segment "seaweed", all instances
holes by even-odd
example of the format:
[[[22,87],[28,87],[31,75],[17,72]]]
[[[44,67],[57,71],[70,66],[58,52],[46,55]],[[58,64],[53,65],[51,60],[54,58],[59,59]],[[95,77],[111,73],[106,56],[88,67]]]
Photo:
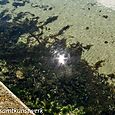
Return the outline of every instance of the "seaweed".
[[[7,9],[3,10],[0,14],[0,22],[4,22],[8,21],[12,18],[11,15],[12,14],[8,14],[8,10]],[[6,13],[7,13],[7,14],[6,15]]]
[[[5,13],[9,11],[7,10],[3,10],[0,14],[0,18],[2,18],[5,14]]]
[[[9,14],[7,14],[1,18],[1,21],[7,21],[11,19],[11,15]]]
[[[29,12],[21,12],[19,13],[18,13],[16,17],[13,18],[13,21],[17,21],[25,17],[25,15],[31,15],[33,18],[35,15]]]
[[[87,45],[83,47],[84,49],[88,50],[94,45]]]
[[[53,22],[58,19],[58,16],[52,16],[47,19],[46,20],[43,25],[45,26],[46,25]]]
[[[112,79],[115,79],[115,74],[112,73],[110,74],[107,75]]]
[[[44,11],[48,10],[52,10],[54,8],[48,5],[39,5],[36,3],[37,4],[32,3],[31,6],[35,8],[36,7],[37,7],[44,10]]]
[[[105,63],[105,60],[101,60],[97,62],[96,62],[94,66],[94,67],[96,70],[100,67],[102,67],[101,63],[102,64],[104,61]]]
[[[59,31],[57,34],[57,35],[61,35],[67,30],[70,28],[70,25],[67,25],[65,26],[60,30]]]

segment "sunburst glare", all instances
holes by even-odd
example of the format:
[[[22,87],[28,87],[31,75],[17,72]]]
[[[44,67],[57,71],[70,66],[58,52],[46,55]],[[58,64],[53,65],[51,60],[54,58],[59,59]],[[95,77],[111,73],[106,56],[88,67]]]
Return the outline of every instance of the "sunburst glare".
[[[67,59],[67,57],[65,57],[65,54],[61,54],[63,55],[59,55],[58,59],[57,57],[59,63],[64,65]]]

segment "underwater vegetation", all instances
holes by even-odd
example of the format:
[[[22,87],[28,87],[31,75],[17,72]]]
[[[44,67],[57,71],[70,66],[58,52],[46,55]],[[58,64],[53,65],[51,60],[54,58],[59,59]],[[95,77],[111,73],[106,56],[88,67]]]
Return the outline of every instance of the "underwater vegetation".
[[[108,79],[110,76],[112,80],[115,76],[114,74],[109,74],[108,76],[98,73],[98,69],[101,65],[102,61],[97,62],[94,67],[90,66],[89,65],[86,60],[81,59],[81,56],[84,50],[89,50],[92,45],[88,45],[84,47],[83,44],[78,42],[67,45],[66,38],[60,39],[60,36],[64,34],[65,31],[71,27],[71,25],[67,25],[59,30],[57,33],[48,36],[44,36],[44,31],[47,31],[47,24],[52,23],[58,19],[58,16],[54,16],[48,17],[43,23],[39,22],[39,17],[35,17],[35,16],[27,12],[25,13],[21,12],[9,22],[9,18],[4,21],[2,20],[5,15],[5,11],[0,14],[0,80],[17,96],[30,108],[43,108],[43,115],[51,115],[64,114],[71,113],[69,114],[88,115],[104,115],[115,115],[115,95],[114,88],[108,84]],[[66,59],[66,62],[59,64],[59,60],[55,57],[65,55]],[[33,18],[25,18],[29,14]]]
[[[9,3],[9,0],[0,0],[0,5],[7,5],[5,4]]]

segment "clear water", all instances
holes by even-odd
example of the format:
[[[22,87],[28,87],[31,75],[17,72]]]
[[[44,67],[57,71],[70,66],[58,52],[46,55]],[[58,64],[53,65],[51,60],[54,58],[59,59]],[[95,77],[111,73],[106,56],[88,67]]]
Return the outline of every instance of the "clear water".
[[[90,44],[94,46],[87,52],[84,52],[83,57],[84,58],[92,65],[98,61],[99,60],[105,60],[105,62],[103,66],[98,70],[102,73],[108,73],[115,72],[115,61],[114,63],[115,53],[114,49],[115,45],[115,37],[114,39],[115,33],[115,19],[114,21],[115,15],[115,11],[110,8],[111,3],[107,4],[106,0],[99,0],[98,3],[94,0],[51,0],[53,1],[45,0],[25,0],[25,2],[21,0],[20,1],[16,0],[9,0],[9,3],[7,3],[7,0],[1,0],[0,10],[1,12],[6,9],[8,10],[7,14],[10,14],[12,18],[16,16],[17,13],[24,12],[29,12],[34,14],[37,16],[39,16],[41,21],[45,20],[46,19],[50,16],[59,16],[58,20],[54,22],[47,25],[47,27],[50,27],[50,31],[43,33],[47,35],[56,33],[58,30],[64,26],[68,25],[72,25],[63,36],[63,37],[67,38],[68,42],[74,42],[79,41],[84,44]],[[3,20],[7,20],[5,18],[9,18],[8,15],[7,17],[3,18]],[[105,44],[106,40],[109,43]],[[114,2],[112,7],[113,8],[114,6]]]
[[[107,3],[107,0],[41,0],[0,0],[0,78],[20,99],[24,100],[28,107],[45,107],[41,101],[50,105],[53,101],[55,107],[55,99],[60,105],[76,105],[78,102],[77,108],[83,105],[85,109],[92,109],[94,114],[96,110],[99,113],[105,111],[106,114],[108,111],[113,112],[114,106],[114,91],[115,82],[114,78],[115,70],[115,17],[114,2]],[[66,47],[66,40],[68,48]],[[106,99],[107,103],[104,103]],[[48,38],[48,43],[46,43]],[[98,74],[98,72],[103,74]],[[111,86],[111,90],[109,89]]]

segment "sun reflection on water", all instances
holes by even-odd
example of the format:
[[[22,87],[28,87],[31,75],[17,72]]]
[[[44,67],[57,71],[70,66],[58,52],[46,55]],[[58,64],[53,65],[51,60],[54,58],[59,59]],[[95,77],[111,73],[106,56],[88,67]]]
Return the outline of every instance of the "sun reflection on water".
[[[70,58],[69,54],[65,51],[59,51],[55,50],[53,54],[54,58],[53,56],[54,62],[55,60],[58,64],[59,65],[65,65],[69,59]]]
[[[64,65],[65,64],[67,59],[69,58],[65,57],[65,54],[61,54],[63,55],[60,55],[57,57],[58,63]]]

